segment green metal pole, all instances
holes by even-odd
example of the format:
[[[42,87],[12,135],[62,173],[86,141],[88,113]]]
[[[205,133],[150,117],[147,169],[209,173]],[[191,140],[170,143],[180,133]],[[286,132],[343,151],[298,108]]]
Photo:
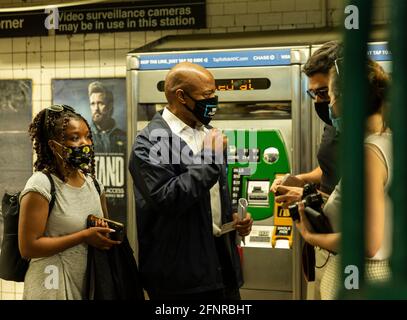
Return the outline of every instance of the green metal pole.
[[[393,134],[393,157],[394,161],[393,178],[390,192],[393,203],[393,214],[394,218],[393,227],[393,252],[391,261],[394,283],[407,285],[407,210],[406,197],[407,175],[407,148],[406,144],[407,132],[407,110],[406,106],[407,98],[407,61],[406,57],[407,49],[407,1],[403,0],[392,0],[392,7],[391,41],[390,46],[392,53],[393,66],[392,69],[392,82],[390,112],[390,121]],[[405,289],[403,289],[404,298],[407,298]]]
[[[340,153],[342,180],[342,206],[341,223],[342,227],[341,250],[341,287],[340,298],[362,298],[360,289],[364,282],[364,259],[365,255],[364,244],[364,151],[363,145],[364,141],[366,110],[368,99],[368,92],[366,68],[367,56],[367,46],[372,6],[372,0],[353,0],[348,3],[358,8],[359,29],[347,29],[345,23],[344,42],[344,74],[342,78],[343,99],[341,105],[342,109],[343,129],[340,135],[341,143],[341,155]],[[359,289],[354,281],[349,281],[356,286],[345,287],[345,281],[354,275],[355,266],[359,274]]]
[[[391,31],[390,48],[392,52],[392,81],[390,95],[390,104],[388,110],[390,117],[390,126],[393,133],[393,167],[392,182],[390,190],[390,194],[393,204],[393,250],[391,258],[392,280],[387,284],[371,286],[369,292],[369,298],[376,299],[407,299],[407,206],[406,202],[407,160],[407,148],[406,144],[407,130],[407,109],[405,106],[407,99],[407,92],[406,88],[407,78],[407,61],[406,57],[407,47],[407,38],[406,34],[407,26],[407,1],[403,0],[393,0],[391,8]]]

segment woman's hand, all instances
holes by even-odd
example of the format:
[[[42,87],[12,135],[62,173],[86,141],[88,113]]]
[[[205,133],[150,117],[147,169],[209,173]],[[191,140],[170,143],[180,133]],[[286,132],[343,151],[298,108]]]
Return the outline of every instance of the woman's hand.
[[[105,220],[101,219],[97,219],[95,222],[95,227],[99,227],[108,228],[108,224]]]
[[[84,242],[92,246],[102,250],[108,250],[114,245],[120,244],[120,241],[115,241],[108,238],[107,235],[112,232],[115,232],[112,229],[104,227],[93,227],[83,230],[84,236]]]
[[[312,229],[308,219],[307,218],[304,211],[304,204],[302,203],[298,203],[298,209],[300,217],[300,221],[296,221],[296,227],[305,241],[309,243],[309,239],[310,235],[314,232],[311,231]]]
[[[95,222],[95,227],[109,228],[109,226],[107,222],[105,220],[101,219],[97,219]],[[106,234],[102,234],[106,237],[110,239],[110,234],[108,233],[104,233]]]

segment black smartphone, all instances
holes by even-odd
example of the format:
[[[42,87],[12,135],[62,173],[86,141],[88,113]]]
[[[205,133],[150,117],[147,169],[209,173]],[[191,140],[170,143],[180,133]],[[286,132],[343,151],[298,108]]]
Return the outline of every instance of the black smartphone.
[[[125,233],[125,228],[124,224],[109,219],[98,217],[94,215],[89,215],[87,218],[87,227],[95,227],[96,225],[96,221],[100,219],[106,222],[107,222],[109,228],[115,230],[115,232],[111,232],[109,235],[112,240],[119,241],[123,241]]]

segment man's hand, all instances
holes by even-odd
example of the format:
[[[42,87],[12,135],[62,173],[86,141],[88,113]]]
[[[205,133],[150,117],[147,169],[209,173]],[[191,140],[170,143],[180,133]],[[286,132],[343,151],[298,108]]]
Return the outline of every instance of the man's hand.
[[[303,188],[295,187],[281,186],[281,185],[277,187],[277,190],[280,195],[275,197],[275,202],[279,203],[283,203],[283,207],[286,208],[290,205],[297,202],[301,201],[303,193]]]
[[[207,134],[205,137],[204,142],[204,147],[206,150],[210,150],[215,152],[215,154],[219,154],[217,153],[223,154],[223,152],[227,145],[227,137],[224,135],[222,133],[219,129],[211,129]]]
[[[233,219],[235,223],[235,227],[239,234],[239,235],[243,237],[249,235],[251,231],[253,222],[253,220],[250,213],[247,213],[245,218],[242,220],[241,221],[237,213],[234,213],[233,215]]]

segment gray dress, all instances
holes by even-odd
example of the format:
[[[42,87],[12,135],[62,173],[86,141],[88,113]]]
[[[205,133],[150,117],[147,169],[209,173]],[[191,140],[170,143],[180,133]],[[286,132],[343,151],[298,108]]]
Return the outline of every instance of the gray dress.
[[[25,278],[23,299],[32,300],[78,300],[83,299],[84,295],[87,260],[87,245],[83,243],[49,257],[31,259]],[[82,187],[73,187],[63,182],[57,177],[52,175],[56,190],[56,201],[47,221],[45,235],[47,237],[57,237],[71,234],[86,229],[86,218],[90,213],[103,218],[103,213],[99,195],[91,177],[87,177]],[[40,172],[35,172],[28,181],[20,196],[20,200],[29,192],[38,192],[50,202],[51,197],[50,192],[51,186],[47,176]],[[99,181],[101,193],[105,190]]]

